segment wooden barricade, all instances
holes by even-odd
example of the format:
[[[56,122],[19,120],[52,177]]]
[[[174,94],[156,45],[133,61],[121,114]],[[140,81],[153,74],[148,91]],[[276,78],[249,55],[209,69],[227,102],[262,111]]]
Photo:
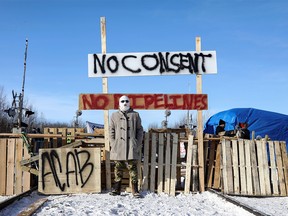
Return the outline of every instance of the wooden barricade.
[[[144,145],[143,175],[142,190],[148,190],[152,192],[163,193],[175,196],[177,190],[183,190],[183,185],[180,177],[185,178],[185,190],[188,194],[191,191],[189,186],[194,185],[191,187],[194,191],[198,191],[198,181],[196,173],[194,168],[198,167],[196,163],[196,154],[197,148],[193,147],[193,136],[189,136],[187,155],[187,163],[182,163],[180,156],[180,134],[178,130],[164,131],[166,130],[158,131],[149,131],[149,133],[145,134]],[[184,176],[182,173],[185,172]]]
[[[44,134],[59,135],[60,135],[60,137],[56,137],[50,138],[49,137],[44,139],[44,148],[55,148],[63,146],[70,143],[74,142],[76,138],[76,133],[84,133],[84,128],[44,128]]]
[[[56,145],[60,148],[75,148],[79,147],[92,148],[97,148],[100,150],[101,162],[101,172],[102,172],[104,149],[104,139],[101,132],[99,136],[96,134],[84,134],[84,129],[66,128],[60,128],[56,129],[48,129],[44,130],[49,134],[27,134],[26,136],[27,140],[32,146],[34,156],[33,157],[29,154],[23,138],[22,134],[16,134],[6,133],[0,134],[0,195],[12,195],[19,194],[28,190],[35,185],[35,181],[37,181],[39,161],[38,149],[44,148],[44,139],[49,140],[49,145],[45,146],[49,148]],[[67,136],[65,136],[65,131],[71,132],[72,136],[71,143],[67,145]],[[99,178],[103,177],[99,174]]]
[[[22,138],[1,138],[0,141],[0,195],[10,195],[19,194],[26,191],[30,189],[30,173],[22,171],[20,163],[21,160],[29,158],[30,156],[28,153],[27,149],[24,145]]]
[[[221,189],[223,193],[247,196],[288,196],[288,163],[286,147],[286,143],[282,141],[253,140],[233,139],[226,138],[219,141],[210,141],[208,145],[209,152],[206,163],[206,186],[209,188]]]

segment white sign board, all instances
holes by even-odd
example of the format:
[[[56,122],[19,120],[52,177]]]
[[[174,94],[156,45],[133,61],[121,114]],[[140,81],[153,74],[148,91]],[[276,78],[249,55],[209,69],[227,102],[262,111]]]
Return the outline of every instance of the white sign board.
[[[158,75],[199,74],[217,74],[216,51],[211,51],[191,52],[160,52],[138,53],[129,53],[107,54],[88,54],[88,77],[101,77],[124,76],[154,76]]]

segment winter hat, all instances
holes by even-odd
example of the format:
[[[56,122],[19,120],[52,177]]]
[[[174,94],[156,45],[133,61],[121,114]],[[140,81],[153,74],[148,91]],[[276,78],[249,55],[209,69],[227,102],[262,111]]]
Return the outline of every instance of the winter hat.
[[[219,121],[219,125],[224,124],[225,124],[225,121],[221,119]]]

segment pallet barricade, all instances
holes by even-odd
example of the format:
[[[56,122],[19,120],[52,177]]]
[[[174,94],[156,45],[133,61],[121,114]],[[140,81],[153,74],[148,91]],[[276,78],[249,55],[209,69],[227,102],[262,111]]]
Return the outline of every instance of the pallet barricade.
[[[206,186],[215,189],[221,189],[223,193],[247,196],[288,196],[288,163],[286,147],[286,143],[283,141],[249,140],[237,139],[231,139],[227,138],[220,141],[221,142],[210,141],[208,147],[209,145],[206,167]]]
[[[44,134],[59,135],[59,137],[56,136],[48,138],[44,138],[44,148],[55,148],[63,146],[71,143],[75,141],[76,137],[76,135],[80,133],[84,133],[84,128],[44,128]]]
[[[44,130],[48,134],[26,134],[27,139],[33,150],[33,156],[28,152],[27,147],[22,134],[0,134],[0,186],[0,195],[10,195],[19,194],[28,190],[37,184],[38,174],[39,176],[38,167],[39,157],[38,150],[45,147],[45,139],[50,142],[47,142],[46,148],[51,148],[56,145],[60,148],[75,148],[79,147],[92,148],[100,148],[101,154],[101,166],[103,166],[103,159],[104,143],[103,132],[91,134],[84,133],[84,129],[66,128],[61,128],[53,129],[49,128]],[[67,136],[70,132],[73,135],[70,144],[67,144]]]
[[[205,186],[208,188],[220,189],[224,194],[234,194],[246,196],[288,196],[288,163],[286,147],[286,143],[281,141],[249,140],[225,138],[225,139],[204,139],[205,177]],[[152,192],[163,193],[174,195],[178,192],[190,193],[199,191],[199,168],[198,161],[197,140],[190,134],[187,139],[185,131],[173,130],[152,130],[146,133],[143,141],[142,158],[138,165],[139,171],[139,185],[142,190],[148,190]],[[38,161],[37,155],[31,158],[24,143],[22,138],[16,136],[16,134],[12,134],[11,137],[0,138],[0,195],[9,195],[18,194],[30,189],[30,183],[34,176],[37,175],[37,170],[33,169],[33,162]],[[76,140],[70,144],[66,144],[58,148],[75,148],[79,147],[86,148],[97,147],[101,149],[101,189],[106,189],[106,168],[104,154],[105,149],[104,136],[86,139],[87,135],[83,134],[81,139],[76,135]],[[180,156],[180,145],[181,141],[185,143],[186,156],[184,158]],[[123,185],[129,187],[129,176],[127,172],[124,175]],[[34,139],[40,135],[31,134],[29,140]],[[113,180],[113,161],[111,164],[112,182]],[[52,138],[56,136],[58,140],[59,134],[51,134]],[[42,134],[44,138],[47,138],[46,134]],[[32,177],[30,173],[34,174]]]
[[[19,194],[26,191],[30,189],[30,183],[31,177],[30,173],[22,171],[20,163],[21,160],[30,158],[30,157],[22,139],[18,138],[1,138],[0,141],[0,195],[10,195]]]
[[[163,130],[155,131],[155,130],[145,134],[144,145],[144,150],[142,166],[143,170],[142,185],[142,189],[152,191],[150,192],[164,193],[175,196],[176,190],[184,190],[184,186],[186,192],[190,192],[190,187],[191,185],[194,191],[197,191],[198,179],[193,178],[196,176],[195,167],[198,167],[196,163],[195,145],[193,148],[193,136],[190,136],[187,153],[187,162],[183,161],[180,156],[180,146],[181,136],[178,130]],[[183,177],[185,180],[185,185],[183,182]]]

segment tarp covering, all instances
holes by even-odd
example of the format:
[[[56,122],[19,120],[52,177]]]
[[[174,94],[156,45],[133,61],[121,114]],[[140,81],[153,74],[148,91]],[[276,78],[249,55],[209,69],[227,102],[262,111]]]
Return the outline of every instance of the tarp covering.
[[[251,108],[236,108],[220,112],[210,117],[206,123],[204,127],[204,133],[215,134],[216,126],[217,128],[220,118],[226,122],[225,126],[225,130],[231,130],[235,129],[235,126],[240,123],[247,122],[249,126],[247,127],[250,131],[250,137],[252,137],[251,134],[252,131],[255,131],[255,139],[259,134],[263,139],[267,134],[271,140],[287,141],[285,142],[288,147],[288,115],[267,111]]]

